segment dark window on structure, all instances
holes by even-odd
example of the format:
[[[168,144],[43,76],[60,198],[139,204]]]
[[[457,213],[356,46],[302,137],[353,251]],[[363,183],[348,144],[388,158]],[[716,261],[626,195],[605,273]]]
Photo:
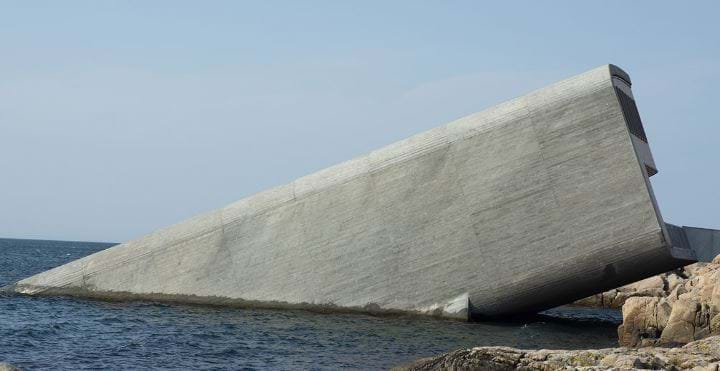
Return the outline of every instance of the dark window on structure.
[[[655,169],[648,166],[645,166],[649,177],[650,177],[658,173],[659,172]]]
[[[616,87],[615,90],[618,96],[625,119],[627,125],[629,129],[630,133],[647,143],[647,139],[640,117],[635,101],[623,91]]]

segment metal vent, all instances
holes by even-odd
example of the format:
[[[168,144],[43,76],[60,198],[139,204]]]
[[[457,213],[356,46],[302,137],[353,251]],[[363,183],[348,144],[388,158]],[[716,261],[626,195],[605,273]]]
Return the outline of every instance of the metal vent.
[[[625,119],[627,125],[630,133],[634,135],[646,143],[648,142],[635,101],[623,91],[615,86],[615,90],[618,96]]]

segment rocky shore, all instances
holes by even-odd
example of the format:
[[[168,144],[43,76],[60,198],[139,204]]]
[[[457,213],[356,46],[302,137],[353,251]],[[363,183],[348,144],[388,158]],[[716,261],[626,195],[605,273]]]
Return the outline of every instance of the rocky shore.
[[[626,300],[622,308],[623,314],[623,323],[618,330],[620,345],[635,346],[664,345],[668,346],[687,343],[713,335],[720,334],[720,280],[720,258],[716,258],[712,263],[692,267],[688,277],[669,286],[665,295],[652,297],[632,297]]]
[[[575,304],[608,308],[622,308],[624,322],[618,327],[619,348],[588,350],[523,350],[505,347],[479,347],[450,352],[434,357],[420,360],[395,370],[619,370],[720,370],[720,283],[720,256],[711,263],[699,263],[584,299]]]
[[[451,352],[436,357],[419,360],[411,364],[395,368],[396,371],[455,370],[488,370],[497,371],[514,370],[537,371],[560,370],[670,370],[718,371],[720,359],[720,336],[696,341],[678,348],[615,348],[592,350],[535,350],[531,351],[505,347],[479,347]]]
[[[640,281],[579,300],[574,305],[603,308],[621,309],[626,301],[630,298],[637,297],[667,297],[680,284],[685,282],[696,274],[698,270],[708,265],[704,263],[697,263],[692,265],[645,279]]]

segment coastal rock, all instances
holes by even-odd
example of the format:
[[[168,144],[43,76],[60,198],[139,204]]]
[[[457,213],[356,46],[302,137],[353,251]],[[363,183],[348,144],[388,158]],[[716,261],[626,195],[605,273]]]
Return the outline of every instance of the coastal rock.
[[[623,323],[618,329],[619,341],[621,345],[635,347],[639,346],[684,344],[713,335],[720,334],[720,283],[720,257],[708,264],[691,266],[686,270],[688,277],[684,279],[668,280],[667,293],[662,296],[654,297],[641,296],[631,297],[626,300],[622,308],[623,314]]]
[[[638,297],[668,297],[678,285],[681,285],[689,279],[699,270],[706,266],[708,263],[697,263],[692,265],[669,272],[658,275],[630,284],[598,294],[577,301],[573,304],[583,306],[598,307],[605,308],[620,309],[629,298]]]
[[[2,362],[0,362],[0,371],[20,371],[20,369],[8,363]]]
[[[718,370],[720,359],[720,335],[693,342],[679,348],[659,348],[649,347],[636,349],[632,348],[613,348],[593,350],[523,350],[505,347],[479,347],[454,351],[434,357],[422,359],[394,369],[400,371],[447,370],[495,370],[499,371],[512,370],[540,370],[544,371],[555,370],[693,370]]]

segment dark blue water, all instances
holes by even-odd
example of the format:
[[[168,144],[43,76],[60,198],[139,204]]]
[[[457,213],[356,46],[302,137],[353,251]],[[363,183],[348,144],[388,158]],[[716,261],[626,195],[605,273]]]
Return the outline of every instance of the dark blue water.
[[[594,348],[615,346],[616,328],[620,318],[616,311],[563,308],[547,312],[548,316],[516,323],[468,323],[422,318],[385,318],[354,314],[318,314],[295,310],[228,309],[185,305],[168,305],[156,303],[122,303],[63,298],[51,298],[4,295],[0,297],[0,359],[26,369],[381,369],[455,349],[483,345],[500,345],[524,348]],[[0,240],[0,286],[108,247],[109,244],[50,241]]]

